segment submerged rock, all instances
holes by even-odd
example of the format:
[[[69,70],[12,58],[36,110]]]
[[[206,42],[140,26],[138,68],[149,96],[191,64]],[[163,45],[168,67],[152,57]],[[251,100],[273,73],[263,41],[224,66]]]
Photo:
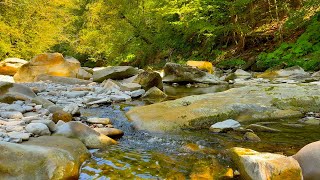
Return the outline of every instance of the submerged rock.
[[[306,180],[318,180],[320,176],[320,141],[318,141],[309,144],[305,146],[294,155],[292,157],[298,161],[302,169],[303,177]]]
[[[316,105],[320,104],[320,92],[317,86],[305,84],[303,86],[287,84],[279,84],[277,85],[265,85],[235,88],[223,92],[208,94],[190,96],[171,101],[168,101],[140,107],[135,107],[129,110],[126,115],[135,125],[139,129],[155,131],[165,131],[174,130],[183,127],[198,129],[204,128],[208,128],[215,123],[229,118],[236,119],[240,122],[252,120],[274,120],[291,118],[296,117],[302,117],[304,112],[316,111],[320,108]],[[187,107],[184,102],[188,102]]]
[[[298,180],[302,180],[302,174],[301,169],[298,162],[292,157],[287,157],[283,155],[268,153],[262,153],[249,149],[235,147],[230,150],[233,160],[239,169],[240,173],[241,179],[266,180],[273,179],[277,179]]]
[[[254,133],[252,132],[246,132],[243,137],[243,138],[245,141],[249,141],[258,142],[262,140]]]

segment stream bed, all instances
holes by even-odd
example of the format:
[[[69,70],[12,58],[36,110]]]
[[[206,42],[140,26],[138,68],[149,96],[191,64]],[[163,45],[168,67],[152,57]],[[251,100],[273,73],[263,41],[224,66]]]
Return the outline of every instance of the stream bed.
[[[101,180],[110,179],[213,179],[220,179],[226,173],[228,168],[236,169],[233,164],[226,150],[232,147],[244,147],[264,152],[280,153],[286,155],[292,155],[305,145],[311,142],[319,140],[320,134],[318,126],[312,125],[296,125],[298,119],[287,120],[283,120],[275,122],[258,122],[269,127],[281,130],[281,132],[255,132],[261,138],[261,142],[247,142],[242,139],[243,134],[234,131],[218,134],[213,133],[208,130],[183,130],[173,133],[153,133],[145,131],[136,130],[132,124],[127,119],[125,115],[126,111],[135,106],[140,106],[148,104],[140,99],[130,102],[113,104],[108,106],[102,106],[95,108],[81,109],[81,115],[88,117],[92,116],[99,117],[109,117],[115,127],[124,131],[124,136],[118,140],[119,144],[98,150],[90,150],[93,157],[82,166],[80,180],[93,179],[97,179]],[[203,88],[165,87],[166,91],[170,99],[178,98],[189,95],[219,92],[227,89],[230,87],[220,87],[213,86]],[[254,122],[240,123],[244,126],[254,123]]]

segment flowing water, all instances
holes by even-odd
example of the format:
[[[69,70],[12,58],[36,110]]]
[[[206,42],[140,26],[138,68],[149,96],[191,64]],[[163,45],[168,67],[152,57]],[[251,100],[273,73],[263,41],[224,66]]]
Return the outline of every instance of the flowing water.
[[[215,134],[207,130],[196,131],[186,130],[182,130],[178,133],[153,133],[145,131],[137,131],[125,116],[125,112],[135,106],[145,105],[145,102],[141,100],[136,100],[129,103],[113,104],[109,106],[104,106],[96,108],[82,109],[82,115],[86,116],[107,117],[111,119],[115,127],[124,131],[125,135],[119,140],[119,144],[115,145],[99,150],[91,150],[92,158],[83,165],[80,177],[81,180],[90,179],[174,179],[218,179],[225,174],[229,167],[234,168],[231,160],[227,153],[227,149],[236,146],[241,147],[245,147],[260,151],[279,153],[287,155],[291,155],[297,152],[300,148],[309,143],[319,139],[320,133],[317,127],[310,125],[293,127],[286,124],[291,123],[297,123],[296,119],[288,121],[267,122],[267,126],[282,130],[278,133],[255,133],[263,140],[260,142],[247,142],[242,140],[243,133],[229,131],[231,132],[220,134]],[[195,89],[179,87],[175,88],[170,87],[166,87],[166,91],[171,99],[188,95],[215,92],[224,90],[228,87],[215,87],[202,89],[200,88]]]

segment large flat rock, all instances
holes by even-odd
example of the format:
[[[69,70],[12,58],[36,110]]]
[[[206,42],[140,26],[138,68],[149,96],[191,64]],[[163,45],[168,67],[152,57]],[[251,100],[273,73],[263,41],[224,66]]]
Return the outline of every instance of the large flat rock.
[[[129,66],[114,66],[110,67],[106,67],[93,72],[93,81],[97,82],[101,82],[100,83],[107,79],[119,80],[131,77],[139,73],[139,70],[133,67]]]
[[[228,90],[223,92],[185,97],[180,99],[139,107],[135,107],[126,113],[129,120],[133,121],[137,128],[152,131],[168,131],[178,129],[177,127],[183,127],[199,129],[204,128],[208,128],[214,123],[228,119],[234,119],[239,121],[262,120],[274,120],[286,118],[301,117],[305,112],[318,111],[320,102],[320,95],[319,86],[307,84],[296,85],[288,84],[279,84],[277,85],[266,85],[236,88]]]
[[[42,137],[31,139],[27,142],[22,144],[18,144],[5,142],[0,142],[0,151],[1,149],[0,160],[0,179],[14,179],[18,180],[31,179],[77,179],[79,175],[79,170],[83,162],[91,156],[86,148],[79,140],[62,137],[58,137],[42,136]]]

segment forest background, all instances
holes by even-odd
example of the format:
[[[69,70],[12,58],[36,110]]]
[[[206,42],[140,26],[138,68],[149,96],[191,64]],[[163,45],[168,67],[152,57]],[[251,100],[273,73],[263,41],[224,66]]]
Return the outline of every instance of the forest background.
[[[248,70],[261,71],[271,68],[299,65],[306,70],[320,70],[320,0],[314,0],[62,0],[0,0],[0,61],[8,57],[16,57],[28,60],[37,54],[45,52],[59,52],[67,56],[72,56],[78,59],[83,65],[89,67],[111,65],[131,65],[143,68],[160,68],[167,62],[183,63],[188,60],[199,60],[210,61],[216,66],[222,68],[242,68]]]

